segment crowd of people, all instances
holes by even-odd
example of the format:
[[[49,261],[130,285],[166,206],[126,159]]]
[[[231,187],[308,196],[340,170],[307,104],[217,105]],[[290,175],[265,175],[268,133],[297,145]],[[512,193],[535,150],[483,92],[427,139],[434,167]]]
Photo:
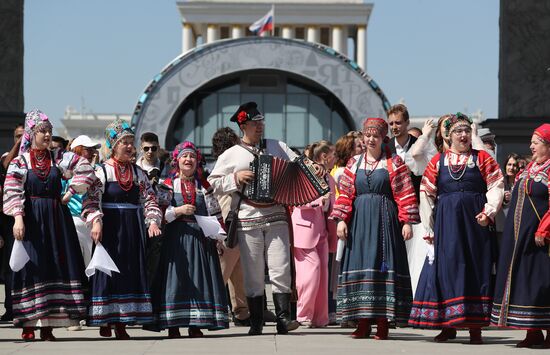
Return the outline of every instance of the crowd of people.
[[[36,109],[27,114],[24,124],[14,128],[14,147],[2,157],[2,244],[4,248],[3,272],[6,292],[4,319],[22,328],[22,339],[32,341],[38,328],[42,340],[55,340],[54,327],[98,326],[101,337],[130,338],[125,326],[138,324],[151,331],[168,330],[168,338],[181,338],[180,328],[188,328],[189,337],[201,337],[203,328],[211,331],[229,328],[230,319],[237,326],[249,326],[248,335],[262,335],[265,322],[275,322],[278,335],[304,327],[322,327],[335,324],[354,328],[351,338],[368,338],[376,325],[375,340],[387,340],[392,326],[442,330],[433,340],[442,343],[456,338],[457,330],[469,329],[470,344],[483,344],[482,327],[492,326],[526,330],[526,337],[517,346],[550,348],[550,124],[543,124],[534,131],[530,144],[531,157],[508,156],[502,172],[495,159],[494,136],[481,134],[468,116],[458,113],[427,121],[422,129],[409,129],[409,114],[405,105],[393,105],[387,113],[388,118],[366,118],[361,131],[350,132],[333,143],[323,140],[308,145],[302,153],[277,140],[264,138],[264,116],[253,102],[241,105],[230,120],[238,124],[240,135],[227,127],[218,130],[212,138],[212,167],[192,141],[181,142],[169,153],[162,150],[155,132],[143,133],[138,144],[130,124],[117,119],[106,127],[104,144],[95,143],[85,135],[70,141],[52,135],[52,124],[44,113]],[[304,161],[328,192],[295,206],[252,197],[247,186],[271,177],[251,169],[251,164],[264,154],[287,161]],[[84,270],[98,251],[104,250],[118,268],[113,273],[97,270],[88,278]],[[198,222],[205,216],[213,216],[226,232],[207,236]],[[26,252],[29,260],[14,272],[7,263],[16,244]],[[274,314],[267,309],[266,277],[271,285]]]

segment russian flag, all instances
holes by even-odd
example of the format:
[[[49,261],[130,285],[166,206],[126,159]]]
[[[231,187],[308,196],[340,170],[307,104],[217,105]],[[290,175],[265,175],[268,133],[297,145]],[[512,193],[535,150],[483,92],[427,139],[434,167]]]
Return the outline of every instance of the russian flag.
[[[270,11],[265,15],[261,18],[248,27],[251,32],[255,32],[258,36],[267,31],[272,31],[273,29],[274,8],[272,7]]]

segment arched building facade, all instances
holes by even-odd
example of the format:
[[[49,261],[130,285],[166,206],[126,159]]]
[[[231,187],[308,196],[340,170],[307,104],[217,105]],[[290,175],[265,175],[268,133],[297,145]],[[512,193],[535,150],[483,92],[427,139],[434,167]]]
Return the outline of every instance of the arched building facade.
[[[161,146],[171,149],[179,142],[187,139],[196,143],[206,154],[210,154],[212,134],[220,127],[229,126],[238,131],[238,126],[228,121],[241,102],[256,101],[266,118],[266,136],[286,141],[290,146],[301,148],[313,141],[323,139],[334,141],[350,130],[359,129],[364,117],[385,117],[390,104],[379,86],[353,61],[329,47],[307,41],[274,37],[245,37],[237,39],[221,40],[194,48],[178,57],[168,65],[150,82],[139,99],[132,117],[132,123],[138,136],[147,131],[157,132]]]

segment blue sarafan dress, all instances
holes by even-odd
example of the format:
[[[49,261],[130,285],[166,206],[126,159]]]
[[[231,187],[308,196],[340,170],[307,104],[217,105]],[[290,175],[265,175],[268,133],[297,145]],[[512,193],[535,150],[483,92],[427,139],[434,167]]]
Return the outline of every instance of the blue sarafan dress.
[[[337,296],[337,316],[344,321],[365,318],[385,318],[399,325],[406,325],[410,311],[412,296],[406,249],[401,230],[401,223],[417,223],[419,219],[416,195],[407,168],[399,157],[389,155],[379,161],[374,170],[365,167],[365,159],[363,155],[351,159],[339,181],[339,194],[331,218],[347,221],[349,232],[339,278]]]
[[[26,265],[20,271],[12,273],[13,277],[12,292],[13,302],[14,324],[20,327],[64,327],[79,324],[80,319],[86,319],[87,300],[85,293],[87,282],[84,272],[84,264],[76,232],[69,209],[61,203],[61,183],[63,174],[74,175],[68,187],[72,193],[83,193],[94,180],[93,170],[87,161],[70,152],[51,154],[51,165],[49,173],[45,176],[32,167],[31,153],[25,153],[14,159],[10,164],[5,182],[4,203],[3,209],[6,214],[12,216],[23,215],[25,234],[22,243],[30,258]]]
[[[518,178],[513,189],[512,197],[503,235],[495,288],[494,301],[491,317],[491,323],[496,326],[520,329],[550,329],[550,248],[547,241],[545,247],[540,247],[535,244],[535,235],[542,236],[550,240],[550,214],[549,209],[550,199],[548,179],[550,172],[550,159],[545,166],[530,163]]]
[[[502,203],[503,191],[503,177],[497,164],[486,152],[473,150],[468,154],[456,154],[449,151],[444,154],[437,154],[431,161],[423,177],[421,188],[421,217],[429,236],[434,238],[435,259],[432,264],[426,259],[419,281],[409,322],[411,326],[419,328],[467,327],[488,326],[493,294],[492,279],[492,270],[496,261],[496,237],[489,226],[483,227],[478,224],[475,217],[483,211],[492,219]]]
[[[184,193],[190,198],[185,202],[183,198],[180,177],[172,181],[166,179],[165,184],[172,188],[173,194],[171,206],[166,211],[165,218],[168,223],[164,229],[162,250],[159,264],[152,288],[155,322],[154,326],[146,326],[150,330],[159,330],[174,327],[194,327],[212,330],[224,329],[229,327],[228,318],[228,306],[225,286],[223,281],[218,253],[216,246],[216,240],[206,237],[197,223],[194,215],[175,217],[174,207],[192,203],[191,192],[187,193],[189,188],[195,189],[195,215],[209,216],[204,190],[195,188],[198,183],[187,181],[188,190]]]
[[[153,321],[151,299],[145,268],[145,248],[146,228],[151,223],[161,224],[161,213],[156,201],[156,197],[147,177],[142,169],[133,164],[128,166],[133,172],[133,183],[128,190],[123,189],[117,181],[114,166],[107,162],[96,169],[98,182],[85,197],[83,204],[83,215],[90,225],[96,218],[102,218],[103,227],[102,244],[120,271],[109,276],[99,270],[90,278],[92,293],[88,324],[95,326],[103,326],[114,323],[133,324],[145,324]]]

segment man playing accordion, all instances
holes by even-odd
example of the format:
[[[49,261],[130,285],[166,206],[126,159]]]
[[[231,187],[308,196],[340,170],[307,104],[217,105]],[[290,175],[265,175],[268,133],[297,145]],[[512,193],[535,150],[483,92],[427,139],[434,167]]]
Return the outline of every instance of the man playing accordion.
[[[217,196],[232,195],[232,210],[236,210],[240,201],[240,208],[238,214],[237,234],[244,276],[245,291],[249,307],[251,328],[248,335],[262,335],[265,284],[264,277],[265,264],[267,265],[270,279],[272,284],[273,296],[277,318],[277,333],[284,334],[299,327],[299,323],[290,319],[291,274],[289,230],[285,207],[274,202],[266,203],[255,202],[242,194],[246,185],[253,182],[255,178],[254,173],[249,169],[250,165],[259,154],[266,154],[286,160],[292,160],[298,157],[284,142],[270,139],[262,139],[264,128],[264,116],[258,111],[256,102],[250,102],[240,106],[230,120],[238,123],[243,135],[240,143],[230,148],[220,155],[208,179]]]

